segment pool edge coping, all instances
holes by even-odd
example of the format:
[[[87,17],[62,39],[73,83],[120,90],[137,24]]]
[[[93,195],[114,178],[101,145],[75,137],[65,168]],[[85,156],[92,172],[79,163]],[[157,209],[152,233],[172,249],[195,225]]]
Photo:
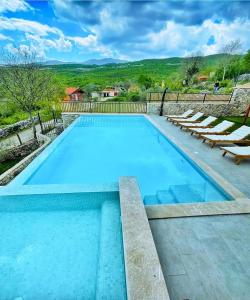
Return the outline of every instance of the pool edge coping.
[[[119,190],[122,225],[122,230],[124,249],[125,273],[126,278],[127,294],[128,300],[142,299],[147,300],[170,300],[168,291],[153,238],[146,212],[141,196],[140,190],[135,177],[119,177]]]
[[[184,146],[173,136],[166,132],[166,129],[155,121],[150,115],[145,115],[144,113],[145,118],[157,128],[160,132],[164,136],[168,139],[193,161],[209,176],[228,194],[234,198],[230,201],[212,202],[206,202],[208,203],[201,202],[193,203],[161,205],[146,205],[145,208],[147,212],[148,219],[156,219],[167,218],[195,216],[223,215],[230,214],[241,214],[250,213],[250,199],[242,192],[229,182],[222,176],[211,167],[203,161],[195,156],[191,151]]]

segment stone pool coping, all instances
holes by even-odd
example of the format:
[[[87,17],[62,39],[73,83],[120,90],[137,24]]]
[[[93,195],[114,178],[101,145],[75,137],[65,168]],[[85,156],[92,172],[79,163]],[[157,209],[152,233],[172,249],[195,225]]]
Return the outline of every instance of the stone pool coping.
[[[119,187],[123,238],[125,266],[126,272],[127,294],[128,300],[135,300],[139,299],[148,300],[170,300],[169,296],[156,249],[143,203],[138,185],[135,177],[121,177],[119,181]]]
[[[234,199],[231,201],[210,202],[204,203],[200,202],[194,203],[177,204],[159,205],[149,205],[145,206],[147,213],[148,219],[169,218],[178,217],[199,216],[214,215],[237,214],[241,214],[250,213],[250,200],[240,191],[220,175],[203,161],[194,156],[192,152],[181,144],[174,136],[170,135],[165,128],[153,120],[153,118],[148,115],[144,115],[163,135],[175,145],[195,163],[223,189]]]

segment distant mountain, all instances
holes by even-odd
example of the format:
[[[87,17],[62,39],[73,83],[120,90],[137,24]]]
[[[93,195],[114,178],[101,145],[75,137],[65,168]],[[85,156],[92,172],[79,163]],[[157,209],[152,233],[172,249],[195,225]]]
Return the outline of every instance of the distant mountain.
[[[88,65],[98,65],[98,66],[110,64],[120,64],[127,63],[127,61],[118,59],[109,58],[105,58],[103,59],[91,59],[83,62],[83,64]]]
[[[64,62],[59,60],[47,60],[49,61],[45,61],[44,64],[45,65],[57,65],[66,64],[70,64],[68,62]]]

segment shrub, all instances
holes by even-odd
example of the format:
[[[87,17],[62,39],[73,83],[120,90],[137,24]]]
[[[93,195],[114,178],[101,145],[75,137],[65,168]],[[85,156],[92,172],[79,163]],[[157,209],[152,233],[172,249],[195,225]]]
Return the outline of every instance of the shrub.
[[[129,94],[129,98],[128,96],[129,101],[136,102],[141,101],[140,95],[137,93],[133,93]]]

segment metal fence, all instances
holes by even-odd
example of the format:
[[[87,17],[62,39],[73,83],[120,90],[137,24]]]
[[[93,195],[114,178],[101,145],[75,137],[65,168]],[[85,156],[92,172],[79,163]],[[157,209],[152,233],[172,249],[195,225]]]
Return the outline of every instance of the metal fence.
[[[232,95],[233,94],[224,94],[196,93],[191,93],[171,92],[167,92],[164,97],[164,101],[175,102],[225,102],[229,103],[231,101]],[[147,93],[147,101],[150,102],[157,102],[162,100],[163,93],[161,92],[149,92],[151,93]]]
[[[145,102],[63,102],[62,105],[62,111],[65,112],[76,112],[97,113],[146,113],[147,111],[147,103]]]

